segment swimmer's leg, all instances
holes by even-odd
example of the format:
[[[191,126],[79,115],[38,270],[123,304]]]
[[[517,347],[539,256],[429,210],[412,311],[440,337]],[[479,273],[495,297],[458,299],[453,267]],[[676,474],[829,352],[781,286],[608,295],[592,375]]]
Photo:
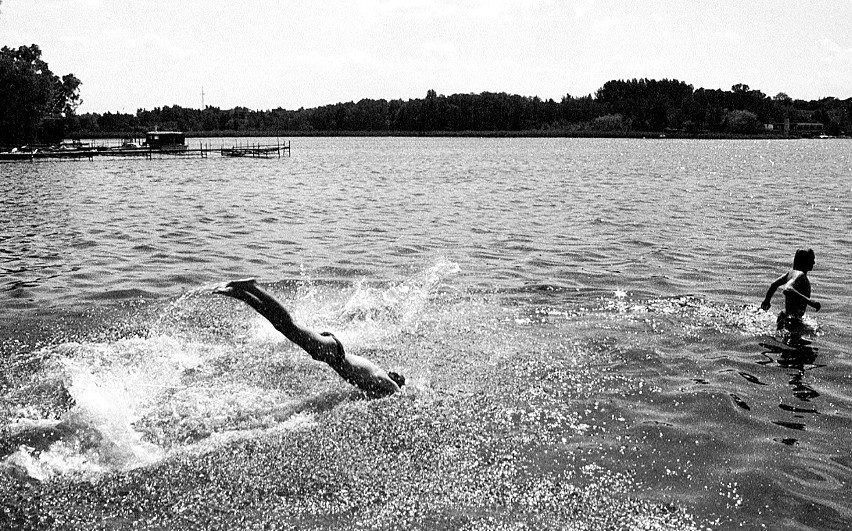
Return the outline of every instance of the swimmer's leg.
[[[255,278],[248,278],[228,282],[223,286],[214,289],[214,293],[233,297],[243,301],[251,306],[268,320],[272,322],[277,318],[281,317],[282,313],[288,313],[277,300],[258,286]]]
[[[258,287],[254,279],[245,279],[230,282],[214,289],[213,293],[232,297],[245,302],[266,319],[277,329],[289,338],[292,325],[292,319],[286,309],[270,295]]]
[[[255,278],[248,278],[232,281],[227,283],[226,288],[242,291],[251,295],[263,303],[271,308],[273,308],[281,304],[269,294],[258,286]]]
[[[248,304],[266,318],[264,304],[260,299],[243,288],[250,283],[254,284],[254,279],[247,279],[243,280],[233,281],[214,288],[213,293],[238,299]]]
[[[213,293],[240,298],[239,293],[249,293],[252,286],[256,286],[256,280],[253,278],[248,278],[228,282],[224,284],[217,286],[213,289]]]
[[[256,278],[244,278],[246,279],[241,279],[230,281],[225,285],[239,289],[248,289],[253,286],[256,286]]]
[[[253,278],[229,282],[222,287],[214,289],[214,293],[234,297],[248,304],[271,323],[277,330],[316,359],[324,360],[337,349],[336,343],[330,338],[324,337],[307,328],[296,323],[287,309],[277,300],[257,285]]]

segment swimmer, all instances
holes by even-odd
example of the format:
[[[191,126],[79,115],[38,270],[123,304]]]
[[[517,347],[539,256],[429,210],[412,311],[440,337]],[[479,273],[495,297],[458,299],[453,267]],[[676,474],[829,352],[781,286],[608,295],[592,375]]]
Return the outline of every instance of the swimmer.
[[[771,306],[771,299],[777,289],[781,287],[785,297],[785,310],[779,313],[777,321],[778,330],[785,329],[792,333],[799,333],[807,327],[801,322],[808,305],[819,311],[822,304],[811,299],[811,285],[806,273],[814,268],[815,256],[813,250],[798,249],[795,254],[792,269],[774,281],[770,286],[760,309],[769,310]]]
[[[232,297],[245,302],[265,318],[280,332],[291,341],[304,350],[315,360],[325,362],[346,381],[362,390],[369,396],[374,398],[387,396],[400,391],[405,382],[405,378],[397,373],[385,371],[372,362],[360,356],[345,353],[343,346],[335,336],[328,332],[318,333],[294,322],[290,314],[277,300],[257,286],[253,278],[229,282],[214,289],[213,293]]]

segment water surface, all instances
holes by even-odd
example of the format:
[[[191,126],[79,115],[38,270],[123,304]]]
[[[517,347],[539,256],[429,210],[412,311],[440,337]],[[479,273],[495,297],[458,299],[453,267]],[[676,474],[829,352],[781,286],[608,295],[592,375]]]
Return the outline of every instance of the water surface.
[[[844,529],[850,526],[851,451],[849,250],[852,164],[845,141],[684,141],[678,140],[296,138],[290,158],[55,161],[0,165],[0,356],[0,456],[5,476],[0,516],[22,527],[83,528],[360,528],[751,529]],[[331,372],[291,345],[245,306],[208,293],[217,281],[254,275],[308,325],[333,332],[353,351],[409,377],[406,393],[386,400],[365,400]],[[779,293],[769,314],[756,309],[771,281],[787,269],[797,247],[815,249],[814,296],[824,307],[806,318],[814,330],[799,349],[784,348],[774,331],[774,314],[784,303]]]

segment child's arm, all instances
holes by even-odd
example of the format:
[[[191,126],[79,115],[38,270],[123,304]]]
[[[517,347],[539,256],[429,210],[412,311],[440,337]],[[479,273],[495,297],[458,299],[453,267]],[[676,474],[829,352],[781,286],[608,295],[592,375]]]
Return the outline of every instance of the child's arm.
[[[793,294],[801,299],[808,305],[812,307],[817,311],[819,311],[822,305],[818,302],[814,301],[800,292],[791,285],[789,285],[784,287],[783,291],[785,295]]]
[[[770,286],[767,292],[764,300],[761,305],[761,309],[765,310],[769,310],[771,306],[771,299],[774,294],[779,287],[787,283],[789,274],[784,274],[774,281]]]

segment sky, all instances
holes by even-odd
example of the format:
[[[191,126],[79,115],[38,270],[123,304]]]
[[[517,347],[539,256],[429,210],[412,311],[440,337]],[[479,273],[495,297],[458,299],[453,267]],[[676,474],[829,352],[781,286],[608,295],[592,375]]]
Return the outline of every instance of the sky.
[[[440,94],[499,92],[552,99],[593,94],[608,80],[640,78],[681,80],[698,88],[729,90],[740,82],[771,96],[783,92],[796,99],[852,98],[852,1],[752,0],[630,0],[618,1],[566,0],[281,0],[2,0],[0,7],[0,46],[38,45],[51,70],[58,75],[72,73],[82,81],[80,112],[124,112],[173,105],[195,108],[210,105],[225,109],[241,106],[259,110],[308,108],[363,99],[422,99],[430,89]]]

